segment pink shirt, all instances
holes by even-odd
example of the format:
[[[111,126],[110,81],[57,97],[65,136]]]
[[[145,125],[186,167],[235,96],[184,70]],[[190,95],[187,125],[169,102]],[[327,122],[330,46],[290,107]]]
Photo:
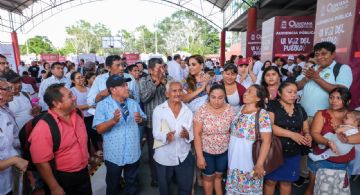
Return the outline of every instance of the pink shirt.
[[[230,135],[230,127],[231,123],[235,116],[235,114],[232,109],[232,108],[229,104],[222,114],[214,114],[208,109],[208,105],[204,103],[204,105],[200,107],[198,111],[196,112],[193,120],[202,124],[202,148],[204,152],[211,154],[221,154],[227,151],[229,143]]]
[[[89,157],[87,145],[87,134],[83,118],[78,115],[74,109],[71,114],[71,123],[67,122],[59,116],[54,112],[50,110],[47,111],[53,116],[60,130],[61,142],[58,150],[55,154],[56,158],[56,166],[57,170],[65,172],[75,172],[79,171],[83,169],[87,166]],[[54,158],[52,138],[48,124],[44,121],[40,120],[34,128],[29,138],[31,155],[34,163],[41,163],[48,162]]]

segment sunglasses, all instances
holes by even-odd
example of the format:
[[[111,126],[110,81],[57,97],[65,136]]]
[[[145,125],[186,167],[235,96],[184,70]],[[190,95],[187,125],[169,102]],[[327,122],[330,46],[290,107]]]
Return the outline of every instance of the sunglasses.
[[[10,63],[7,62],[0,62],[1,65],[6,65]]]

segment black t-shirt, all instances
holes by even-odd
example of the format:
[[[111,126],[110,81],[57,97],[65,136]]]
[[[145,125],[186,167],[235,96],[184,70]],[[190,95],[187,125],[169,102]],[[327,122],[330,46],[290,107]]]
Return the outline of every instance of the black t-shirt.
[[[307,114],[304,109],[300,104],[295,104],[294,109],[293,115],[291,116],[286,112],[284,108],[278,100],[273,100],[268,103],[268,111],[274,113],[275,117],[274,122],[274,124],[282,128],[295,132],[300,133],[303,127],[303,122],[307,120]],[[283,152],[285,156],[293,156],[299,154],[300,154],[300,145],[299,145],[295,142],[289,138],[284,137],[280,137],[281,143],[282,141]]]
[[[31,77],[37,78],[38,77],[39,69],[41,69],[37,66],[30,66],[28,70],[30,73]]]

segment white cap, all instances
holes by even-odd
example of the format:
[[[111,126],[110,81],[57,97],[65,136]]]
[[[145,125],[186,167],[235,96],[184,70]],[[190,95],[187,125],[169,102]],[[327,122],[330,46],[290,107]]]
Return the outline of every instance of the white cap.
[[[288,58],[288,60],[295,60],[294,56],[293,55],[289,55]]]

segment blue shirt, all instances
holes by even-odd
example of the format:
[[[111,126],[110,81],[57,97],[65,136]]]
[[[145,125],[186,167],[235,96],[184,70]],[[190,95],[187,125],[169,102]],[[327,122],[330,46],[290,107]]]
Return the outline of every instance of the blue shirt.
[[[329,93],[320,86],[313,80],[309,80],[305,85],[303,89],[303,94],[301,98],[300,102],[309,116],[313,117],[317,111],[329,108]],[[333,73],[333,69],[336,63],[334,60],[331,65],[327,67],[320,71],[320,77],[331,84],[341,85],[350,88],[353,79],[352,75],[352,71],[350,67],[345,64],[341,66],[339,73],[335,82],[335,77]],[[297,81],[301,80],[305,76],[298,76]],[[315,68],[317,70],[318,68],[318,64]]]
[[[134,116],[134,112],[138,112],[142,118],[146,119],[146,116],[136,101],[129,98],[124,102],[126,104],[129,111],[129,115],[126,122],[122,116],[118,123],[108,130],[103,134],[103,139],[104,159],[117,165],[121,166],[134,163],[139,160],[141,152],[140,147],[140,135],[138,125],[135,121]],[[108,96],[98,103],[96,109],[93,122],[94,129],[96,126],[113,118],[115,110],[119,108],[117,101],[110,96]]]
[[[96,77],[96,78],[93,83],[87,96],[87,104],[90,105],[95,105],[96,103],[95,104],[96,95],[103,90],[107,89],[106,88],[106,82],[110,75],[109,73],[105,73]],[[126,78],[130,78],[129,75],[130,74],[124,73],[124,77]]]
[[[129,82],[128,83],[128,87],[131,93],[132,98],[138,103],[140,103],[140,90],[139,81],[134,78],[130,73],[129,76],[132,80]]]

